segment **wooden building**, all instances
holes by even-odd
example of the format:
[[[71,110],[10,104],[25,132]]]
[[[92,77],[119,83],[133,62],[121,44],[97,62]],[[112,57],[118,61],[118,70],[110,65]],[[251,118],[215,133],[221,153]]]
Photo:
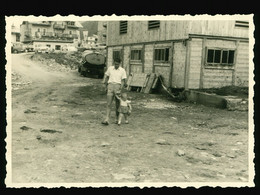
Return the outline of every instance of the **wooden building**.
[[[156,73],[162,75],[165,86],[173,88],[181,88],[190,89],[219,87],[232,85],[243,86],[248,86],[249,64],[249,21],[223,20],[172,20],[130,21],[107,21],[107,66],[112,65],[113,59],[117,56],[121,57],[124,67],[129,75],[131,73]]]

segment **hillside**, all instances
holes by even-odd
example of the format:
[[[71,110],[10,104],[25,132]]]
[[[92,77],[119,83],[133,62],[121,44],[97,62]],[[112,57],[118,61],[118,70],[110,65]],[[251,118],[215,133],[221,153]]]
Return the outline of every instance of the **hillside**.
[[[98,22],[96,21],[82,21],[84,22],[80,22],[83,27],[83,29],[87,29],[88,31],[88,36],[92,36],[93,34],[97,34],[98,28]]]

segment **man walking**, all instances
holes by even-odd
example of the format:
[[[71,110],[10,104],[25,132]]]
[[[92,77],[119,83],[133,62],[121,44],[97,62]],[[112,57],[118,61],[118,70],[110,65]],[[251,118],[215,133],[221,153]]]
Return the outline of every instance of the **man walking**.
[[[121,91],[126,85],[126,78],[127,78],[125,69],[121,67],[120,68],[121,63],[121,59],[117,58],[115,59],[114,60],[114,66],[110,66],[105,73],[103,82],[107,88],[107,99],[106,116],[104,121],[102,121],[102,124],[107,125],[109,125],[109,122],[112,104],[112,103],[115,98],[116,112],[116,122],[115,120],[116,124],[118,119],[119,114],[118,110],[120,103],[118,99],[116,98],[115,97],[116,93],[118,95],[120,95]]]

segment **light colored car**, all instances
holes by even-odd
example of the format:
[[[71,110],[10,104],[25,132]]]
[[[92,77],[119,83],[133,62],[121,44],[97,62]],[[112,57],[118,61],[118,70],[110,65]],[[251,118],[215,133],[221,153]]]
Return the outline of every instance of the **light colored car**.
[[[11,53],[20,53],[25,51],[25,48],[23,44],[21,43],[14,43],[11,48]]]
[[[50,52],[50,48],[48,46],[40,45],[41,46],[36,46],[35,48],[35,52],[38,53],[49,53]]]
[[[79,50],[77,48],[73,46],[69,46],[65,45],[64,47],[63,45],[62,51],[69,52],[76,52]]]
[[[30,52],[34,51],[34,49],[33,45],[27,44],[25,46],[24,44],[25,50],[25,52]]]

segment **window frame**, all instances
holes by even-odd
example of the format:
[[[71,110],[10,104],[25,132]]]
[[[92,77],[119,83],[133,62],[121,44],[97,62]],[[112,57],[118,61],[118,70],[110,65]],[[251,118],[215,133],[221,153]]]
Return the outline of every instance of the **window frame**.
[[[122,49],[113,49],[112,55],[113,63],[114,65],[114,61],[117,56],[116,57],[115,53],[118,52],[118,56],[121,60],[122,62]]]
[[[161,25],[161,24],[160,20],[152,20],[148,21],[147,25],[148,23],[148,30],[152,30],[159,29]],[[157,24],[154,23],[157,22],[158,22],[158,27]]]
[[[124,20],[126,21],[119,21],[119,34],[122,35],[127,34],[128,30],[128,21]]]
[[[236,62],[236,52],[237,52],[235,48],[221,48],[211,47],[207,48],[206,46],[205,59],[205,64],[204,62],[205,67],[226,67],[233,68]],[[209,50],[213,50],[214,51],[213,58],[213,62],[208,62],[208,58],[209,56],[208,54]],[[215,51],[220,51],[220,62],[214,62],[215,55]],[[226,62],[223,62],[223,52],[228,52]],[[233,58],[232,63],[229,63],[229,60],[230,52],[233,52]]]
[[[154,61],[156,64],[160,64],[161,63],[166,64],[170,62],[170,47],[166,47],[168,46],[164,47],[158,47],[154,48],[154,58],[153,56]],[[159,54],[156,54],[156,50],[163,50],[164,52],[164,54],[163,54],[159,52]],[[166,50],[168,50],[168,58],[166,61],[166,54],[167,54]],[[163,59],[156,59],[156,57],[157,57],[160,56],[159,58],[163,57]]]
[[[143,49],[141,48],[134,48],[130,50],[130,62],[133,63],[142,63],[143,61]],[[132,58],[133,56],[133,52],[136,52],[134,51],[138,51],[138,59],[134,59]]]
[[[243,28],[248,29],[249,27],[249,21],[237,20],[235,22],[235,27],[238,28]]]

